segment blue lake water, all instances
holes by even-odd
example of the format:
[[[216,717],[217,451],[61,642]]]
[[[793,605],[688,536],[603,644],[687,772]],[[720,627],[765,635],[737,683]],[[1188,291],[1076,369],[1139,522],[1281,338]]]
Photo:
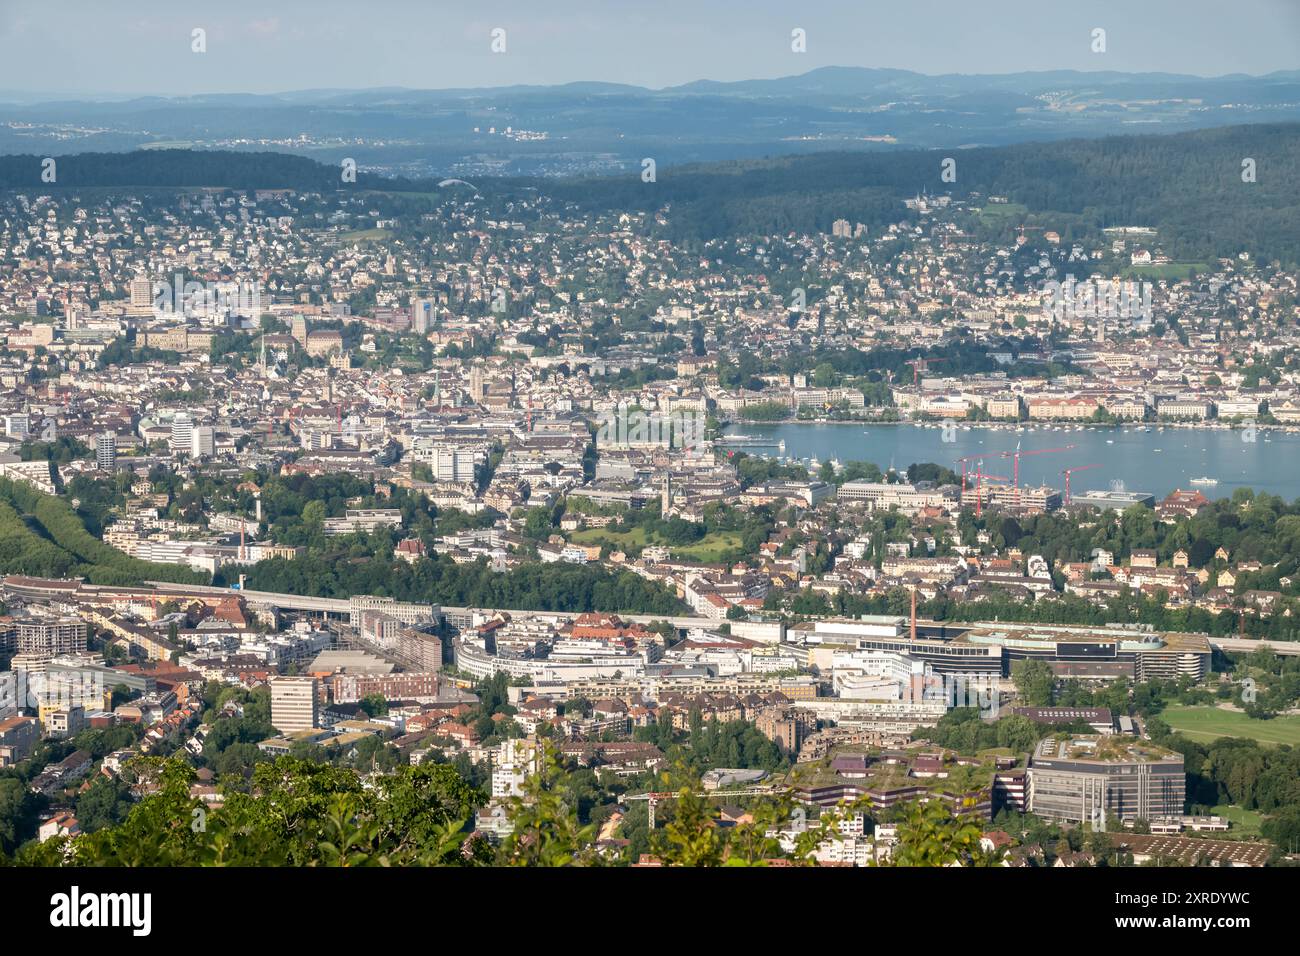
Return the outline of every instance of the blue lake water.
[[[1064,488],[1062,469],[1094,464],[1099,466],[1072,475],[1070,491],[1110,490],[1120,482],[1125,490],[1153,493],[1158,499],[1176,488],[1195,489],[1212,498],[1231,496],[1237,488],[1247,487],[1292,499],[1300,497],[1300,434],[1271,429],[1162,428],[1157,425],[1098,428],[1027,426],[1022,430],[959,425],[947,433],[953,440],[946,442],[943,428],[912,425],[868,425],[796,423],[768,424],[741,423],[728,427],[725,433],[785,442],[784,453],[772,448],[745,448],[745,452],[805,460],[816,457],[820,462],[862,460],[902,470],[914,462],[934,462],[961,472],[960,457],[981,455],[985,474],[1012,477],[1013,461],[999,453],[1015,451],[1018,443],[1022,452],[1075,445],[1065,452],[1021,456],[1020,483]],[[1218,478],[1216,486],[1191,485],[1190,478]]]

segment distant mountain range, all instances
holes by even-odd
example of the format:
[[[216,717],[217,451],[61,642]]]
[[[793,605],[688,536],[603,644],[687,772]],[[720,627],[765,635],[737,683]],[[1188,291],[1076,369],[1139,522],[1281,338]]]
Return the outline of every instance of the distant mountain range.
[[[699,81],[660,90],[600,82],[476,89],[418,90],[394,88],[112,99],[41,98],[39,94],[0,92],[0,153],[59,154],[172,146],[288,151],[332,163],[346,156],[384,173],[411,175],[569,174],[631,168],[648,155],[661,164],[747,158],[829,150],[965,147],[1139,132],[1170,132],[1234,124],[1300,120],[1300,72],[1206,77],[1173,74],[1059,71],[997,75],[927,75],[901,70],[827,66],[798,76],[733,82]]]

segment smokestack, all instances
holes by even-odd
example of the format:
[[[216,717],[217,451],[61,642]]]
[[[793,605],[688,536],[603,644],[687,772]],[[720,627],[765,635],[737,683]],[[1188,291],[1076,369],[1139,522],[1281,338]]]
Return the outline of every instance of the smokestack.
[[[916,629],[916,608],[917,606],[916,591],[914,587],[911,592],[910,634],[911,641],[915,641],[917,636]]]

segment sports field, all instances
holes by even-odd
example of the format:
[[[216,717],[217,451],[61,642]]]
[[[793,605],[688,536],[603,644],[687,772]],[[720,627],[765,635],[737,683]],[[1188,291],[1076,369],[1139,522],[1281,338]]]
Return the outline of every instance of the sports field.
[[[1300,745],[1300,716],[1281,716],[1268,720],[1253,719],[1240,712],[1205,706],[1170,706],[1159,716],[1174,729],[1197,741],[1207,742],[1222,737],[1238,737],[1254,739],[1263,744],[1281,744]]]

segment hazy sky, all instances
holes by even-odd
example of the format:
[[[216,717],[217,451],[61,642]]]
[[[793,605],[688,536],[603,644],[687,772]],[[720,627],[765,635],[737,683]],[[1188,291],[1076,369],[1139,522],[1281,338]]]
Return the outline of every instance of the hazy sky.
[[[412,0],[0,0],[0,90],[114,94],[135,93],[270,92],[314,88],[414,87],[437,88],[600,80],[659,87],[703,78],[727,80],[788,75],[827,65],[894,67],[929,73],[995,73],[1055,69],[1183,72],[1207,75],[1300,69],[1300,0],[865,0],[782,2],[771,0],[468,0],[460,3]],[[790,34],[796,26],[807,31],[807,53],[791,53]],[[497,27],[506,29],[506,54],[490,52],[490,32]],[[1107,31],[1107,52],[1091,52],[1091,31],[1099,26]],[[191,30],[207,30],[207,53],[191,52]]]

